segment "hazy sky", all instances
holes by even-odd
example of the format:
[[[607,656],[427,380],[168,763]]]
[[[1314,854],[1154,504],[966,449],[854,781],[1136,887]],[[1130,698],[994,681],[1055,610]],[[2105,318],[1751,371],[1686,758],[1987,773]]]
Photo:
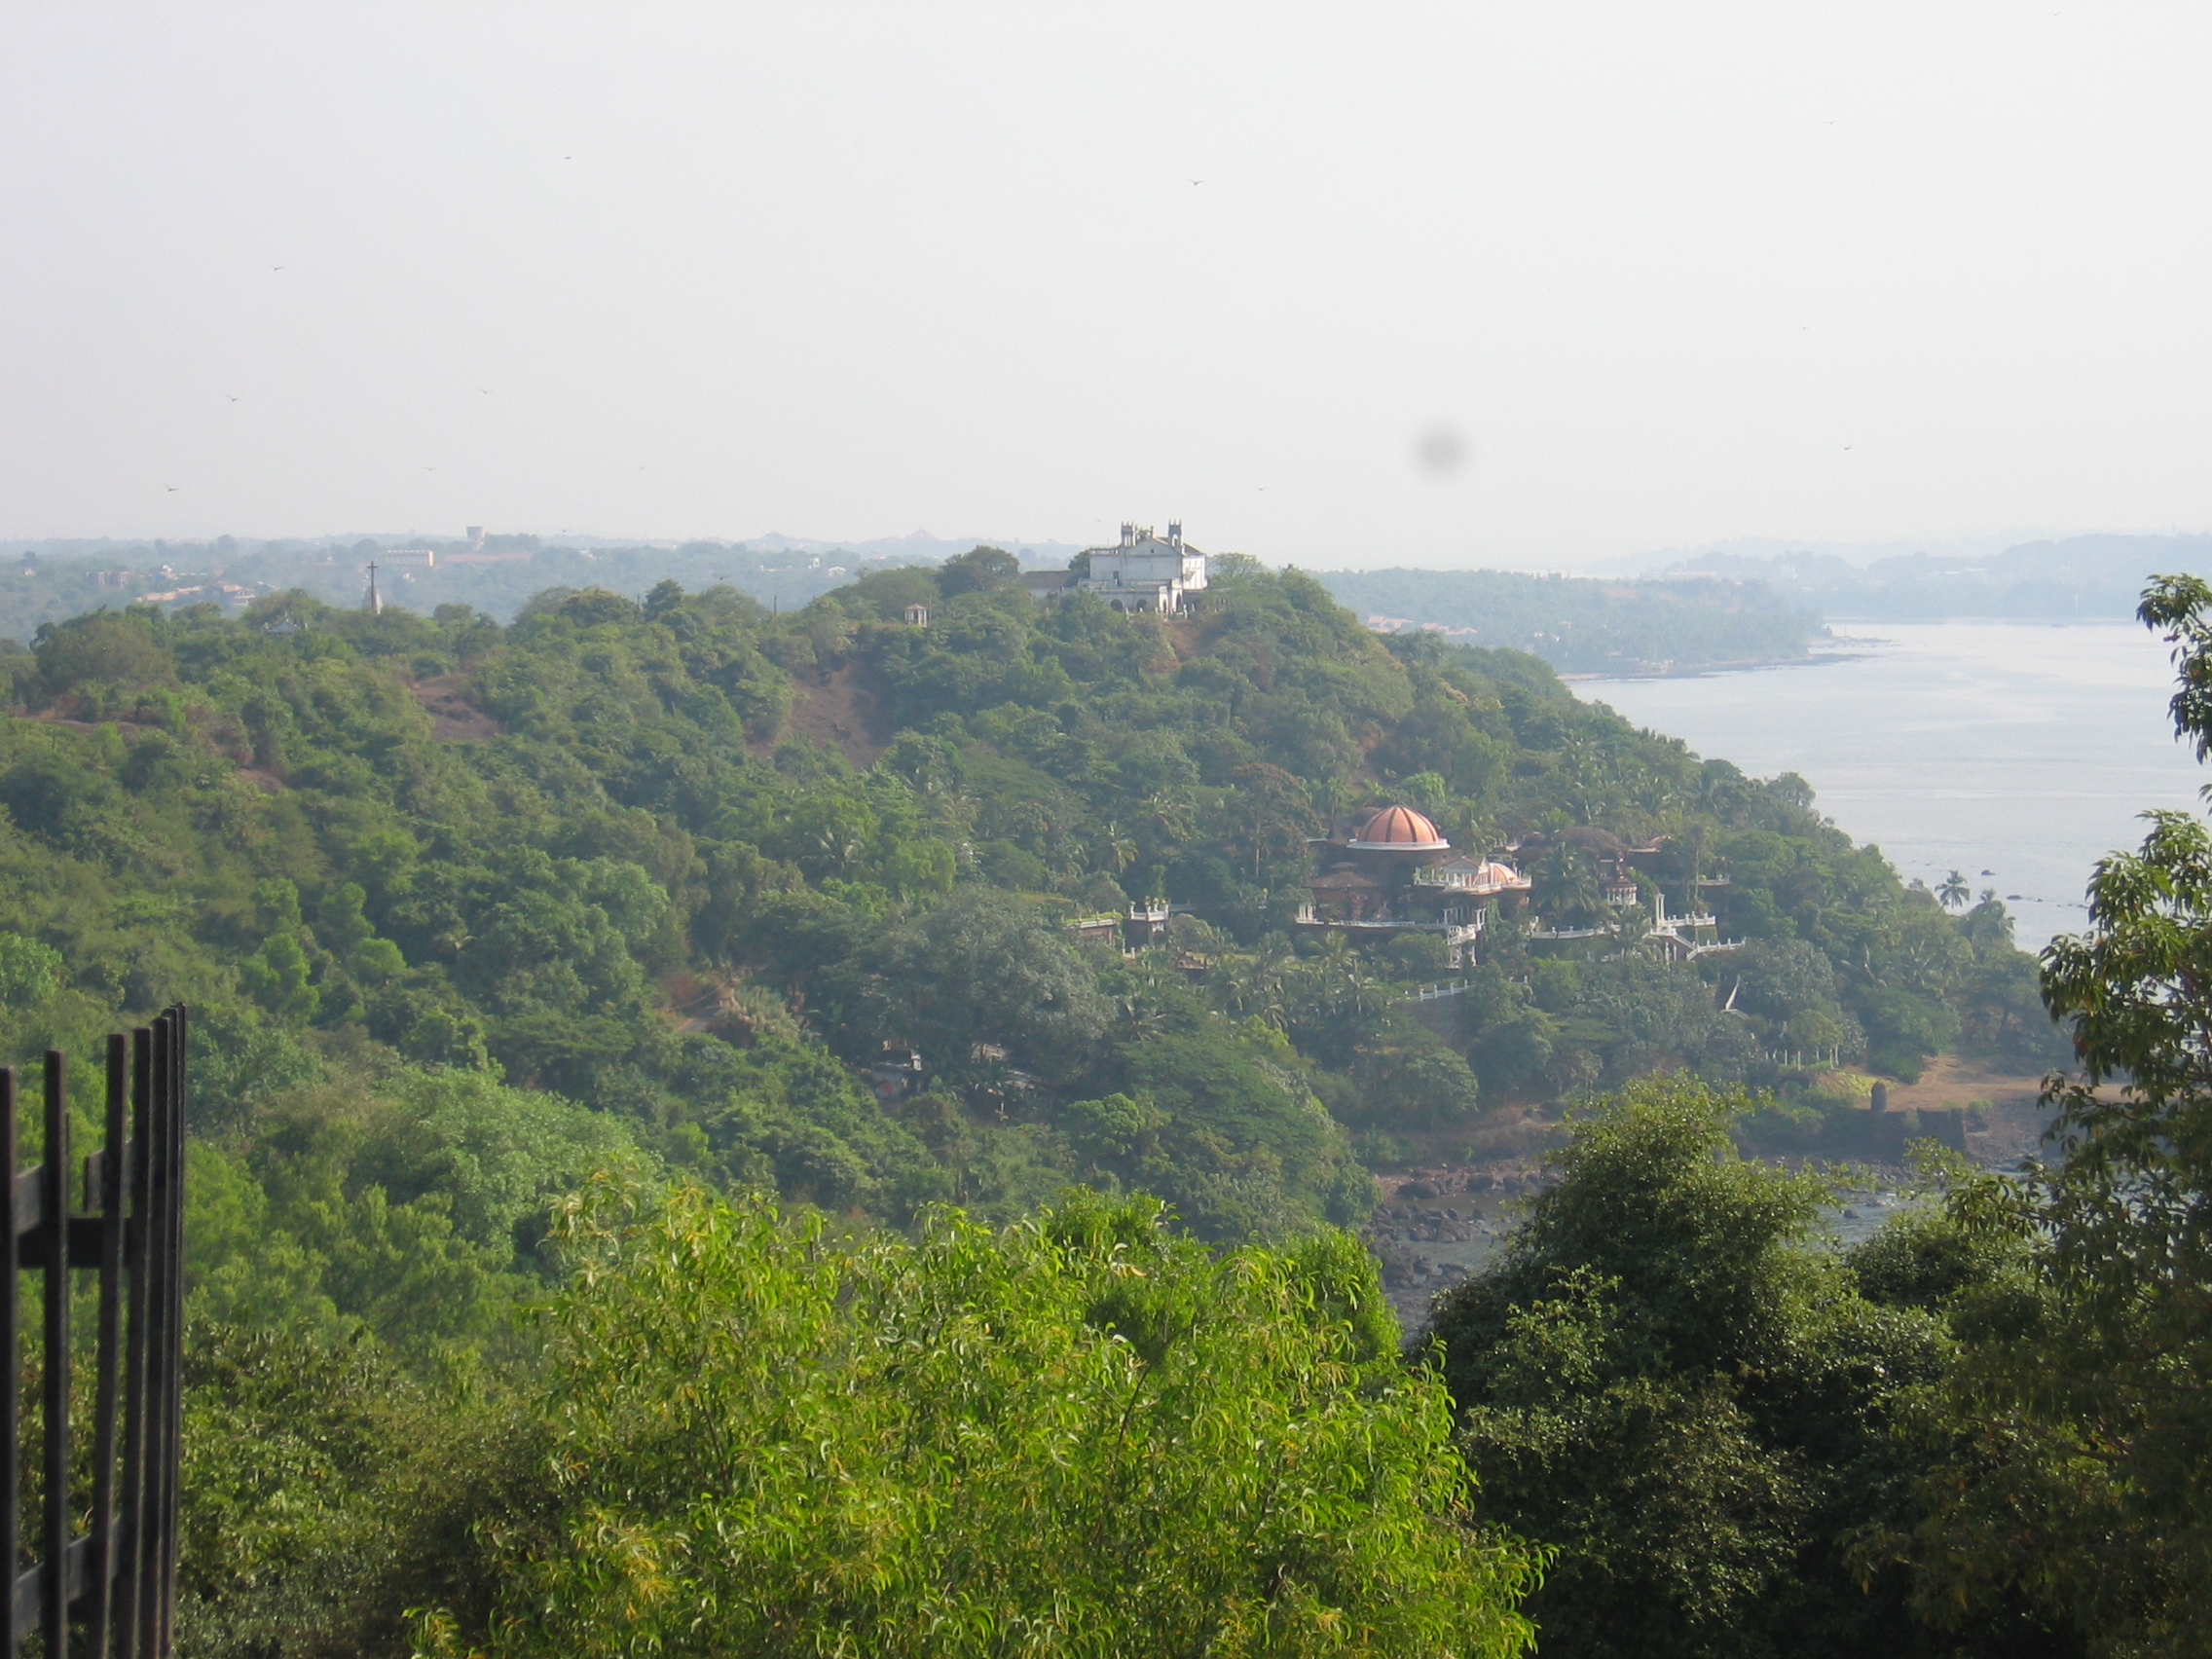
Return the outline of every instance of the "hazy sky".
[[[1184,520],[1195,542],[1309,563],[1573,563],[1738,535],[1854,540],[2212,525],[2212,7],[2095,3],[1411,6],[894,5],[40,5],[0,10],[0,535],[284,535],[461,527],[655,535],[970,534],[1090,540],[1124,517]]]

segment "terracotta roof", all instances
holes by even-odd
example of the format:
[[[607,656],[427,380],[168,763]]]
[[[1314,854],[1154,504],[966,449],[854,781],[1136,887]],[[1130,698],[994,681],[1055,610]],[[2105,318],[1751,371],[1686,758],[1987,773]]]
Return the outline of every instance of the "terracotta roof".
[[[1393,805],[1378,809],[1366,817],[1355,829],[1348,843],[1350,847],[1394,850],[1432,850],[1448,848],[1450,844],[1426,816],[1405,805]]]
[[[1355,869],[1340,868],[1309,880],[1308,887],[1314,889],[1332,890],[1357,888],[1377,889],[1384,885],[1381,880]]]

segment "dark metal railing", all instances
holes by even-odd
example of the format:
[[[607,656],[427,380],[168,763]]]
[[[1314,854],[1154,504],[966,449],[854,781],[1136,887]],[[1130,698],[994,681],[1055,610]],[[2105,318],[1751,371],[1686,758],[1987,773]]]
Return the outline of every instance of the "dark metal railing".
[[[23,1640],[38,1633],[45,1659],[66,1659],[72,1649],[90,1659],[169,1659],[173,1636],[181,1391],[181,1272],[186,1014],[179,1005],[130,1035],[107,1038],[103,1147],[82,1163],[84,1213],[74,1210],[64,1055],[49,1050],[43,1067],[44,1162],[18,1172],[18,1112],[15,1071],[0,1068],[0,1236],[15,1242],[16,1270],[0,1278],[0,1659],[14,1659]],[[23,1373],[18,1341],[24,1272],[41,1274],[37,1559],[24,1563]],[[83,1442],[73,1438],[73,1273],[97,1274],[89,1475],[74,1466]]]

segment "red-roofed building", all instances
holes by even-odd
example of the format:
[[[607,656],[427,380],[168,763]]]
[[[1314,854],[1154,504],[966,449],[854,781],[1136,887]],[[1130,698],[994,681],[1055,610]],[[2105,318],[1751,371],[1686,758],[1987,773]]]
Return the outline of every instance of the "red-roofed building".
[[[1431,819],[1410,806],[1394,804],[1366,811],[1347,830],[1317,843],[1317,871],[1308,884],[1312,897],[1297,917],[1300,928],[1379,937],[1407,932],[1435,933],[1446,939],[1453,966],[1461,966],[1493,910],[1500,904],[1518,906],[1530,883],[1506,864],[1458,855]]]

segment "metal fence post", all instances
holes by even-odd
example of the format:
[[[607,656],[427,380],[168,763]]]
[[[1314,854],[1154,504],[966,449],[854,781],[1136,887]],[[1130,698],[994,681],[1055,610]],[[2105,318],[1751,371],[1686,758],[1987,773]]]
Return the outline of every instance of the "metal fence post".
[[[103,1146],[82,1162],[84,1213],[77,1213],[65,1056],[50,1050],[43,1067],[44,1162],[18,1171],[18,1102],[15,1071],[0,1067],[0,1233],[15,1254],[0,1283],[0,1659],[15,1659],[23,1638],[38,1632],[46,1659],[70,1659],[72,1641],[85,1659],[168,1659],[172,1650],[180,1492],[183,1156],[187,1022],[182,1006],[167,1010],[149,1027],[106,1042]],[[40,1559],[24,1563],[20,1525],[25,1470],[19,1404],[21,1272],[42,1273]],[[80,1271],[97,1274],[91,1424],[72,1421],[72,1277]],[[89,1425],[90,1529],[72,1537],[74,1463]]]

